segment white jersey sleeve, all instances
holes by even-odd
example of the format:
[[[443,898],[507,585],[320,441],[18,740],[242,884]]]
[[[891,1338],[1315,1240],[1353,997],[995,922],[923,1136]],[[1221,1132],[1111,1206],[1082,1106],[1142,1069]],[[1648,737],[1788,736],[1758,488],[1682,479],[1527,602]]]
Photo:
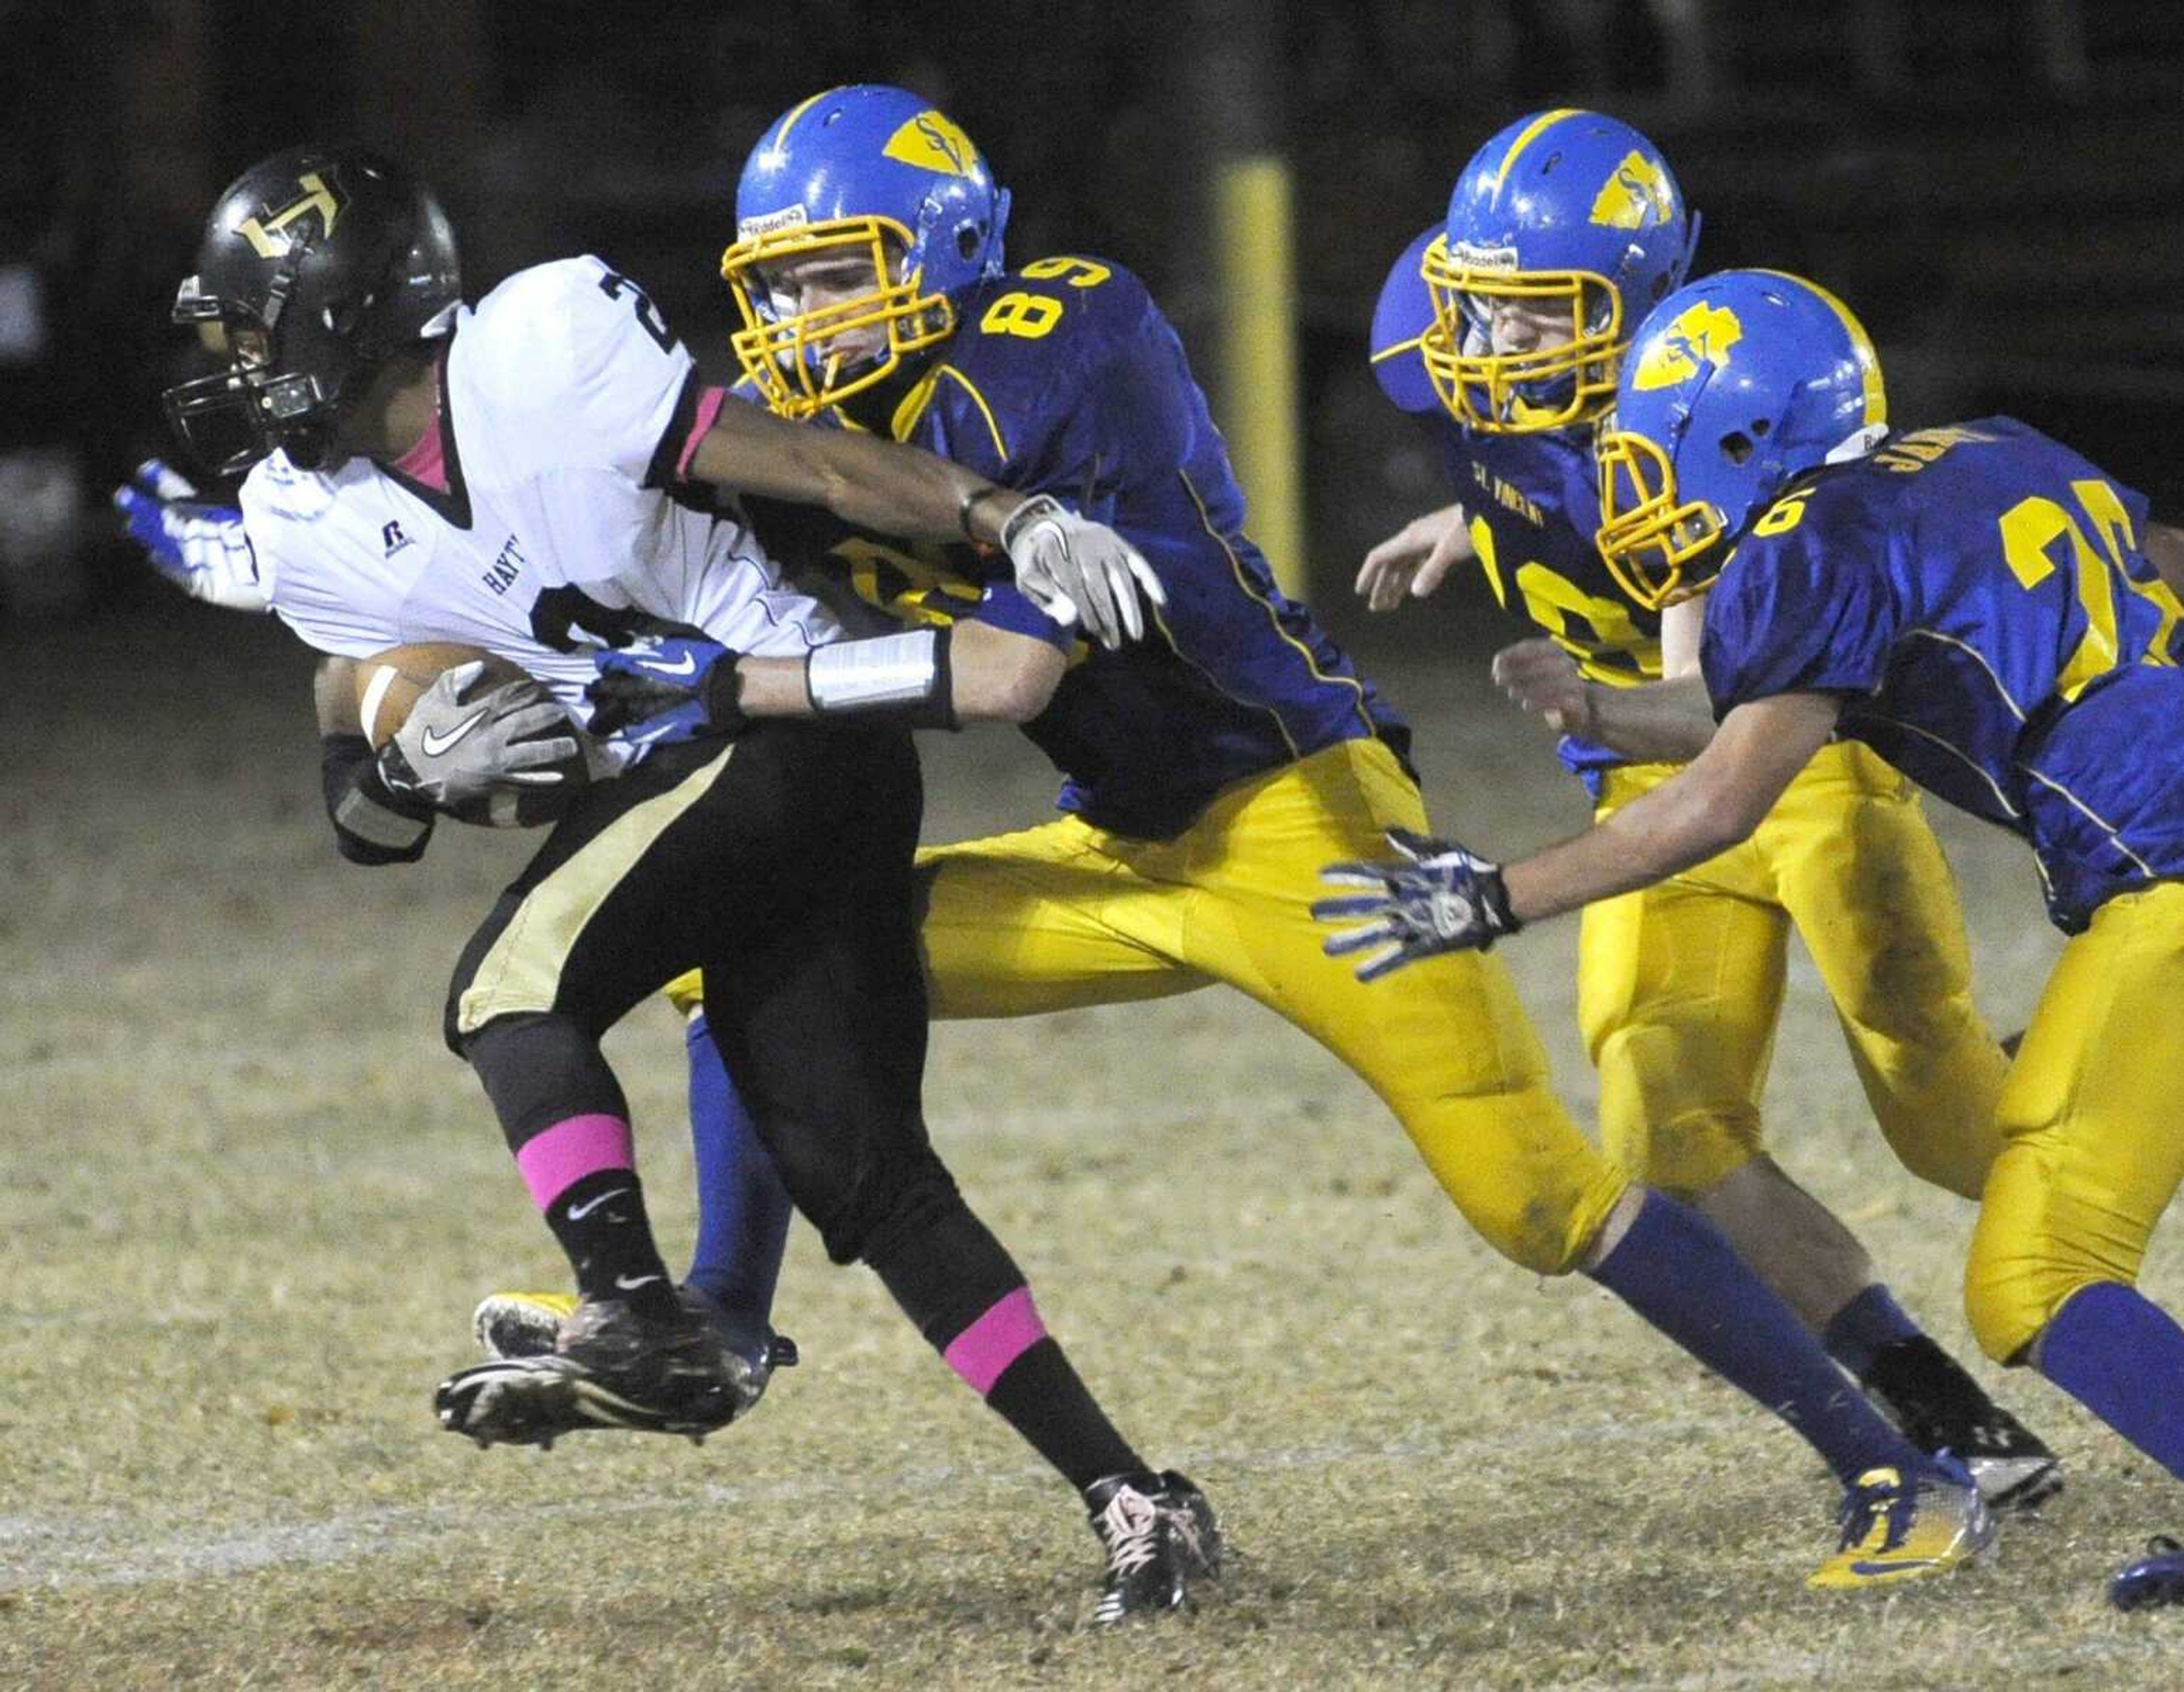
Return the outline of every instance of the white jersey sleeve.
[[[663,481],[682,443],[668,437],[679,419],[686,431],[698,398],[694,362],[641,287],[593,256],[540,264],[513,276],[481,303],[471,332],[474,358],[465,375],[484,398],[498,431],[520,431],[532,470],[614,470],[637,487]]]

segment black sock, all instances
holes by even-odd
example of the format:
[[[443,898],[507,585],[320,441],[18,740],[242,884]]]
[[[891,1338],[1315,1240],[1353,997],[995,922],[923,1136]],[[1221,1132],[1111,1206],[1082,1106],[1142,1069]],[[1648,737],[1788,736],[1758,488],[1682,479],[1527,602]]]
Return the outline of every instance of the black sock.
[[[986,1402],[1079,1492],[1107,1476],[1145,1471],[1145,1465],[1112,1423],[1076,1372],[1059,1345],[1050,1336],[1043,1336],[1011,1362],[986,1392]]]
[[[646,1316],[672,1316],[679,1307],[673,1283],[653,1240],[639,1180],[632,1169],[609,1168],[593,1171],[561,1191],[546,1209],[546,1220],[570,1260],[581,1295],[588,1300],[624,1300]]]
[[[1930,1338],[1921,1334],[1881,1347],[1859,1379],[1860,1387],[1887,1410],[1910,1439],[1923,1447],[1996,1413],[1996,1407],[1982,1387]]]
[[[1021,1272],[1000,1243],[961,1200],[950,1194],[925,1226],[870,1262],[899,1305],[949,1363],[1035,1450],[1079,1491],[1106,1475],[1143,1470],[1145,1466],[1112,1424],[1039,1318]]]

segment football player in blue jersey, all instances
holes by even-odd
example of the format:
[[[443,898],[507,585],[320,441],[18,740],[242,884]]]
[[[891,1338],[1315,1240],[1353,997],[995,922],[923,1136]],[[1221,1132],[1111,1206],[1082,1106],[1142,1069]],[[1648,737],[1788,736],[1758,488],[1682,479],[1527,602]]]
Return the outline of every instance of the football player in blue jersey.
[[[1791,1181],[1765,1150],[1759,1105],[1782,1001],[1789,932],[1801,934],[1836,1005],[1857,1071],[1885,1136],[1914,1172],[1975,1199],[1997,1148],[1992,1116],[2006,1063],[1970,1002],[1968,953],[1953,878],[1909,782],[1866,747],[1847,742],[1824,749],[1742,847],[1676,878],[1589,909],[1580,934],[1578,1009],[1587,1048],[1600,1072],[1602,1138],[1620,1163],[1700,1207],[1815,1329],[1833,1355],[1923,1447],[1964,1457],[1994,1504],[2034,1504],[2061,1484],[2057,1460],[1905,1315],[1848,1229]],[[1673,762],[1625,758],[1584,732],[1584,699],[1663,674],[1660,615],[1622,591],[1600,556],[1593,442],[1635,321],[1685,277],[1699,231],[1667,162],[1646,136],[1612,116],[1567,108],[1523,116],[1487,141],[1458,175],[1444,220],[1418,237],[1391,269],[1375,311],[1371,354],[1384,391],[1432,431],[1457,498],[1370,552],[1357,584],[1375,610],[1432,593],[1450,569],[1475,559],[1500,605],[1545,636],[1503,654],[1502,671],[1585,682],[1559,750],[1604,819],[1674,773]]]
[[[723,259],[742,316],[735,343],[749,393],[781,415],[924,444],[1015,489],[1111,521],[1154,565],[1167,593],[1142,643],[1089,651],[967,548],[919,550],[758,504],[751,514],[772,548],[825,560],[868,602],[909,626],[885,665],[755,660],[695,642],[655,655],[682,682],[648,676],[646,654],[603,655],[599,695],[639,736],[728,731],[747,716],[866,710],[928,725],[1017,721],[1062,771],[1060,820],[922,853],[923,938],[933,1015],[984,1018],[1170,995],[1222,981],[1251,994],[1338,1053],[1392,1108],[1452,1200],[1498,1250],[1541,1274],[1584,1271],[1808,1434],[1847,1483],[1850,1527],[1818,1580],[1858,1586],[1946,1569],[1984,1545],[1992,1526],[1963,1469],[1929,1461],[1843,1385],[1815,1341],[1700,1216],[1636,1184],[1591,1148],[1552,1095],[1540,1048],[1495,960],[1470,957],[1421,973],[1390,998],[1326,963],[1310,913],[1312,874],[1336,846],[1353,855],[1425,821],[1402,723],[1300,606],[1284,598],[1244,528],[1244,498],[1175,333],[1134,276],[1107,259],[1054,255],[1007,270],[1000,248],[1009,202],[967,136],[912,93],[869,86],[831,90],[790,109],[760,138],[740,181],[738,238]],[[733,1089],[716,1077],[697,1127],[709,1209],[741,1168]],[[718,1281],[764,1250],[745,1224],[707,1231],[693,1279]]]
[[[2052,919],[2070,938],[2048,982],[1997,1107],[2002,1148],[1987,1177],[1965,1273],[1965,1308],[1982,1349],[1997,1361],[2037,1369],[2177,1477],[2184,1479],[2184,1330],[2134,1285],[2153,1227],[2184,1177],[2184,1135],[2174,1124],[2184,1047],[2143,1036],[2145,1007],[2171,1004],[2184,975],[2184,683],[2170,647],[2184,609],[2149,555],[2147,502],[2082,457],[2014,419],[1995,417],[1888,437],[1881,374],[1865,333],[1841,303],[1813,283],[1778,273],[1741,270],[1685,287],[1658,304],[1635,334],[1598,448],[1602,553],[1632,598],[1695,627],[1702,676],[1597,697],[1593,734],[1638,756],[1688,756],[1689,765],[1575,838],[1503,866],[1446,842],[1407,842],[1401,861],[1340,866],[1334,877],[1375,889],[1324,902],[1324,918],[1351,926],[1329,950],[1374,949],[1379,971],[1486,945],[1527,925],[1679,875],[1749,838],[1811,760],[1836,742],[1868,746],[1931,792],[2022,837],[2032,849]]]

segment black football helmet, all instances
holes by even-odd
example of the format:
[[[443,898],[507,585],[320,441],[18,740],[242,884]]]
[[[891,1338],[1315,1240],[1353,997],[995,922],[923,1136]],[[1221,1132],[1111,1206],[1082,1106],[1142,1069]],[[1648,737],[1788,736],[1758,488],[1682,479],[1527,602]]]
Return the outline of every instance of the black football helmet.
[[[193,458],[214,474],[235,474],[278,447],[302,468],[320,468],[332,443],[336,415],[381,364],[423,339],[445,332],[460,295],[460,264],[452,229],[430,189],[393,161],[363,148],[308,145],[284,150],[252,166],[225,191],[207,223],[193,273],[181,282],[172,313],[176,322],[220,327],[209,339],[226,359],[226,370],[167,389],[163,400],[172,428]]]

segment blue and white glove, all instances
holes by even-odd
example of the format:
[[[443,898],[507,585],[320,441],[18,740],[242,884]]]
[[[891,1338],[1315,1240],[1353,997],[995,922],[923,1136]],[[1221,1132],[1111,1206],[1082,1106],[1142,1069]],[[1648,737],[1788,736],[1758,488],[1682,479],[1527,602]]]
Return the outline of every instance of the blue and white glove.
[[[270,609],[238,509],[197,500],[193,485],[159,459],[140,465],[131,482],[114,491],[112,502],[123,513],[127,533],[143,549],[153,568],[193,598],[226,608],[264,612]]]
[[[644,636],[622,647],[599,650],[593,660],[599,676],[585,691],[594,711],[589,727],[596,736],[615,736],[632,747],[666,744],[709,737],[733,737],[746,721],[738,700],[737,653],[694,628],[677,627],[663,633]]]
[[[1474,854],[1455,843],[1396,827],[1385,837],[1401,858],[1394,861],[1346,861],[1328,865],[1320,876],[1329,884],[1373,888],[1372,893],[1323,899],[1312,905],[1312,916],[1323,923],[1356,925],[1325,941],[1323,951],[1334,957],[1377,947],[1383,949],[1359,964],[1356,977],[1368,982],[1420,960],[1454,950],[1489,950],[1496,938],[1518,930],[1498,865]]]

